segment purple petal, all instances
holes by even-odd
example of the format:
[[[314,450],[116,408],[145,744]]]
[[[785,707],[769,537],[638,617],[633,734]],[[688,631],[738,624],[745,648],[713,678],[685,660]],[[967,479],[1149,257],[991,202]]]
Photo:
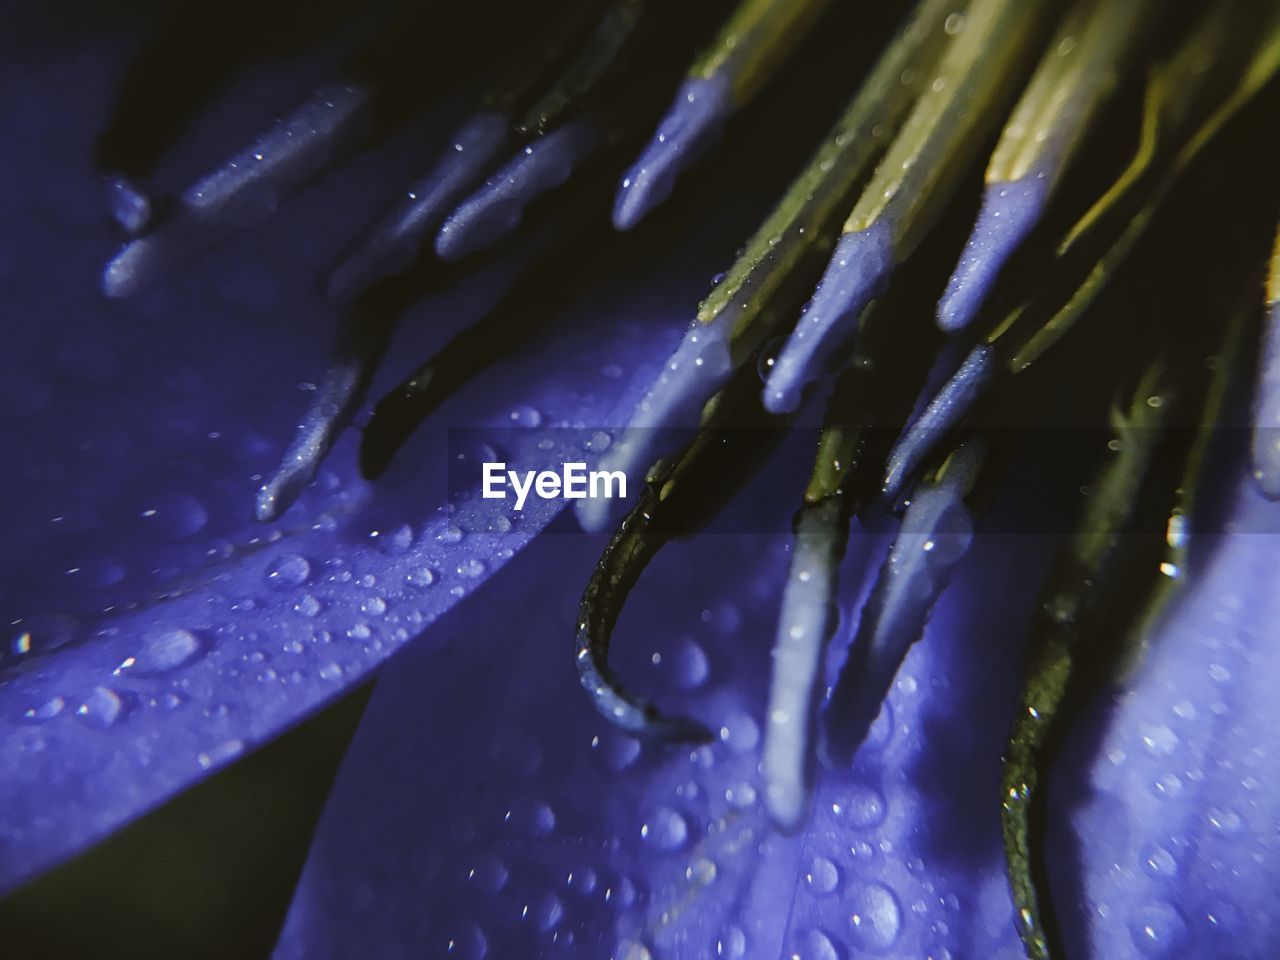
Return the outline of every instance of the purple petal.
[[[786,536],[708,535],[670,545],[645,574],[619,622],[615,643],[620,669],[648,688],[658,687],[670,708],[698,716],[719,731],[719,743],[694,750],[656,750],[621,736],[598,718],[577,686],[570,657],[578,594],[604,542],[598,537],[544,537],[511,572],[487,586],[488,603],[461,609],[406,654],[379,684],[330,798],[276,953],[281,957],[375,953],[420,955],[674,958],[887,955],[1017,956],[1018,942],[1003,870],[998,815],[999,758],[1017,688],[1019,656],[1035,595],[1032,589],[1051,558],[1049,537],[978,537],[973,556],[911,654],[868,743],[851,768],[821,773],[806,833],[775,832],[764,812],[759,763],[770,662],[788,541]],[[882,541],[862,535],[853,542],[842,576],[855,596]],[[841,604],[842,640],[847,643],[854,606]],[[757,496],[781,517],[791,502]],[[756,488],[780,491],[776,477],[766,477]]]
[[[1071,832],[1083,863],[1082,892],[1089,908],[1078,916],[1095,955],[1111,957],[1268,957],[1280,935],[1280,916],[1273,893],[1280,884],[1280,801],[1272,783],[1279,746],[1280,714],[1275,693],[1280,677],[1280,654],[1275,627],[1280,611],[1274,576],[1280,554],[1280,510],[1242,477],[1226,532],[1207,545],[1211,553],[1196,585],[1170,613],[1152,637],[1147,657],[1120,693],[1103,726],[1087,768],[1054,781],[1064,803],[1075,803]]]
[[[41,67],[60,82],[33,80],[27,63],[0,109],[33,148],[9,155],[8,181],[34,184],[33,191],[1,200],[14,239],[0,250],[0,282],[8,311],[31,322],[10,324],[0,365],[0,415],[9,463],[0,511],[7,547],[0,564],[0,599],[9,625],[0,662],[0,889],[56,863],[301,719],[348,688],[497,569],[555,515],[561,504],[538,500],[514,515],[511,502],[478,499],[479,466],[449,515],[446,463],[484,450],[448,433],[443,424],[478,428],[511,461],[592,460],[583,440],[623,421],[679,336],[678,328],[726,241],[711,228],[692,233],[671,256],[683,271],[655,290],[618,262],[601,271],[588,307],[567,309],[544,344],[495,364],[487,376],[452,400],[376,487],[357,478],[353,434],[341,438],[314,487],[273,527],[251,520],[253,492],[282,449],[306,400],[294,387],[323,370],[339,316],[314,287],[316,265],[331,262],[353,209],[377,210],[376,188],[360,165],[334,176],[323,193],[126,305],[101,300],[94,263],[111,244],[97,184],[84,165],[117,64],[97,51]],[[499,285],[485,272],[411,310],[374,393],[391,384],[488,305]],[[413,159],[394,152],[369,160],[409,183]],[[70,112],[61,98],[68,77],[99,95]],[[214,124],[205,153],[227,132]],[[632,278],[604,296],[616,273]]]

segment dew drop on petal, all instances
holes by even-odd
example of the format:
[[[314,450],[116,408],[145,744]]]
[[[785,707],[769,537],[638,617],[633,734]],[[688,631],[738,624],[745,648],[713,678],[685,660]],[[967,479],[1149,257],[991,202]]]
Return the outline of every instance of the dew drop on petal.
[[[840,956],[831,939],[822,931],[813,928],[803,937],[803,951],[798,955],[805,960],[840,960]]]
[[[692,640],[687,639],[679,645],[674,657],[676,683],[683,689],[692,690],[702,686],[707,680],[710,670],[708,658],[701,646]]]
[[[1142,733],[1142,742],[1147,751],[1154,756],[1167,756],[1173,753],[1179,742],[1178,735],[1166,725],[1158,725],[1145,728]]]
[[[468,924],[456,934],[447,938],[445,944],[445,951],[450,960],[483,960],[488,954],[488,945],[487,940],[480,928],[472,924]]]
[[[413,529],[407,524],[402,524],[394,530],[379,537],[380,545],[383,551],[389,554],[398,555],[403,554],[409,550],[413,541]]]
[[[718,940],[716,946],[717,957],[727,960],[742,960],[746,955],[747,946],[745,932],[739,927],[731,924],[724,931]]]
[[[298,615],[309,618],[317,616],[323,608],[321,603],[314,595],[307,594],[297,600],[293,605],[293,609]]]
[[[701,887],[708,886],[716,880],[718,869],[714,861],[704,857],[700,857],[692,862],[686,869],[686,878],[691,884]]]
[[[495,856],[486,854],[479,858],[469,870],[467,876],[469,881],[473,882],[482,890],[489,893],[497,893],[507,886],[510,875],[509,871],[504,862]]]
[[[667,850],[674,850],[683,846],[688,838],[688,826],[684,818],[677,812],[667,807],[659,807],[641,827],[641,835],[644,840],[658,849]]]
[[[485,572],[486,568],[485,562],[475,557],[459,562],[456,568],[457,574],[461,577],[472,579],[480,576]]]
[[[509,416],[511,421],[515,426],[532,429],[539,427],[543,421],[542,413],[534,407],[526,405],[522,405],[513,409]]]
[[[726,788],[725,799],[732,806],[739,809],[745,809],[755,805],[758,798],[758,791],[751,783],[743,782]]]
[[[241,754],[245,748],[244,740],[237,739],[231,739],[218,744],[209,750],[198,754],[197,761],[202,769],[208,769],[228,761]]]
[[[123,705],[119,695],[108,687],[98,685],[76,709],[75,713],[78,718],[93,727],[104,729],[114,724],[123,713]]]
[[[1147,872],[1154,876],[1172,876],[1177,873],[1178,865],[1172,854],[1165,848],[1155,845],[1148,847],[1142,858],[1142,865]]]
[[[810,890],[817,894],[828,894],[835,891],[839,883],[839,874],[838,869],[832,861],[825,857],[815,856],[812,860],[805,874],[805,878]]]
[[[875,883],[868,883],[852,891],[847,902],[853,943],[861,949],[874,952],[886,950],[894,944],[901,930],[901,909],[895,895],[885,886]]]
[[[44,723],[60,714],[65,706],[65,699],[60,696],[56,696],[41,704],[28,708],[23,712],[22,717],[25,721],[32,723]]]
[[[540,903],[535,912],[535,916],[538,927],[543,933],[549,933],[559,925],[564,916],[564,907],[559,898],[553,892],[548,892],[541,899]]]
[[[618,944],[616,955],[619,960],[653,960],[653,954],[643,943],[633,940],[624,940]]]
[[[287,589],[300,586],[308,581],[311,575],[311,566],[307,559],[297,554],[291,553],[283,555],[270,564],[267,570],[266,577],[268,584],[277,589]]]
[[[425,588],[430,586],[435,582],[436,578],[435,572],[428,567],[423,566],[415,568],[406,573],[405,580],[409,585],[419,588]]]
[[[855,786],[843,804],[848,822],[858,829],[869,829],[879,825],[886,817],[886,804],[882,795],[871,786]]]
[[[201,654],[202,644],[195,634],[188,630],[179,628],[154,631],[145,635],[137,653],[122,665],[132,673],[145,676],[165,674],[188,663]]]
[[[343,676],[343,671],[340,665],[335,662],[330,661],[319,669],[319,675],[322,679],[330,681],[335,681],[339,679]]]
[[[464,533],[460,527],[453,523],[449,523],[437,534],[435,538],[438,542],[446,544],[455,544],[462,541],[464,537]]]
[[[1152,958],[1167,958],[1183,956],[1182,950],[1187,932],[1186,922],[1175,907],[1166,902],[1155,902],[1141,909],[1129,929],[1134,942],[1143,955]]]
[[[759,726],[751,716],[743,712],[737,711],[726,718],[719,732],[720,740],[736,753],[744,753],[754,750],[760,742],[760,731]]]
[[[1226,835],[1230,835],[1238,832],[1242,824],[1241,816],[1232,809],[1215,807],[1209,809],[1206,814],[1206,818],[1213,829],[1219,833]]]

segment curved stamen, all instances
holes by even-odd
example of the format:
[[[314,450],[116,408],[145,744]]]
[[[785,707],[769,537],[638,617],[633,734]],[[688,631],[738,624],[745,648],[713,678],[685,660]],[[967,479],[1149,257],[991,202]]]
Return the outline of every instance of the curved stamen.
[[[638,736],[660,740],[704,742],[713,739],[709,730],[695,720],[664,715],[647,702],[630,693],[607,663],[613,627],[630,591],[653,556],[673,537],[693,532],[719,510],[754,471],[763,456],[784,433],[758,403],[758,380],[743,374],[707,405],[703,428],[674,460],[660,462],[650,472],[640,500],[619,525],[587,586],[580,605],[576,638],[576,658],[580,679],[594,706],[608,721]]]

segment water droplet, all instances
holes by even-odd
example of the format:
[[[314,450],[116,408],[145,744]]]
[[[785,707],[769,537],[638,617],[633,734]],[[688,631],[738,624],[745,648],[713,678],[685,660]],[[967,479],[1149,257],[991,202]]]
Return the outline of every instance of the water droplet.
[[[742,712],[733,712],[725,721],[719,732],[720,740],[736,753],[743,753],[753,751],[760,741],[760,732],[759,727],[755,720],[747,714]]]
[[[505,887],[509,879],[509,872],[504,862],[492,855],[486,854],[479,859],[468,871],[468,880],[474,883],[483,890],[490,893],[498,893]]]
[[[535,914],[535,918],[539,929],[545,933],[550,932],[558,926],[564,915],[564,907],[559,898],[553,892],[548,892],[543,896]]]
[[[365,615],[375,617],[382,616],[387,611],[387,605],[385,600],[379,596],[374,596],[364,600],[361,606],[361,610]]]
[[[619,960],[654,960],[651,952],[643,943],[633,940],[623,940],[618,945],[616,953]]]
[[[1213,828],[1224,835],[1234,834],[1240,829],[1242,822],[1241,818],[1237,812],[1228,808],[1215,808],[1208,809],[1206,817]]]
[[[285,554],[275,560],[267,569],[266,578],[269,585],[278,589],[287,589],[299,586],[307,582],[311,575],[311,566],[307,559],[297,554]]]
[[[1154,756],[1167,756],[1173,753],[1179,742],[1177,734],[1167,726],[1163,725],[1145,727],[1142,736],[1142,742],[1149,753]]]
[[[419,588],[423,588],[431,586],[436,581],[436,575],[430,568],[425,566],[408,571],[405,576],[405,581],[410,585]]]
[[[127,671],[136,675],[151,676],[163,674],[181,667],[196,658],[202,651],[202,644],[195,634],[188,630],[179,628],[156,631],[145,635],[137,654],[125,661],[117,672]]]
[[[459,576],[466,578],[475,578],[480,576],[485,572],[486,568],[485,562],[475,557],[462,561],[457,564],[456,571]]]
[[[787,335],[778,335],[769,340],[760,351],[757,358],[757,374],[762,382],[768,382],[777,359],[788,339]]]
[[[468,924],[456,934],[447,938],[446,943],[446,952],[450,960],[484,960],[488,952],[488,944],[486,938],[481,930],[473,924]]]
[[[553,809],[545,803],[535,803],[527,818],[526,828],[531,835],[539,837],[549,836],[554,830],[556,825],[556,818]]]
[[[839,883],[839,874],[838,869],[832,861],[823,856],[814,856],[805,875],[810,890],[818,894],[829,894],[836,890]]]
[[[944,30],[948,36],[956,36],[963,31],[967,21],[966,14],[957,12],[948,15],[944,22]]]
[[[675,850],[684,845],[688,838],[688,826],[684,818],[677,812],[667,807],[659,807],[641,827],[641,835],[647,842],[660,849],[667,850]]]
[[[567,889],[580,896],[589,896],[594,893],[597,888],[599,880],[597,873],[590,867],[572,870],[566,877],[565,884]]]
[[[317,616],[323,608],[321,602],[313,595],[307,594],[296,601],[293,606],[293,610],[301,616],[309,618]]]
[[[22,716],[25,721],[33,723],[44,723],[61,713],[65,706],[65,699],[60,696],[56,696],[39,705],[28,708],[23,712]]]
[[[383,551],[389,554],[396,555],[405,554],[413,543],[413,530],[408,523],[399,526],[394,531],[379,538]]]
[[[509,416],[513,424],[520,427],[533,429],[539,427],[543,421],[543,417],[540,411],[531,406],[522,405],[513,409]]]
[[[438,542],[446,544],[455,544],[463,540],[464,534],[460,527],[453,523],[449,523],[434,537]]]
[[[158,524],[164,534],[173,539],[184,539],[194,535],[204,528],[208,520],[208,515],[203,505],[193,497],[183,494],[160,497],[153,505],[142,511],[143,518],[150,523]]]
[[[702,686],[707,680],[710,670],[708,658],[700,645],[690,639],[685,639],[679,645],[674,655],[674,672],[676,683],[683,689],[692,690]]]
[[[803,952],[799,955],[804,960],[841,960],[833,942],[826,934],[819,930],[813,928],[803,938]]]
[[[343,671],[340,665],[335,662],[331,661],[322,666],[319,671],[319,675],[322,679],[330,681],[335,681],[339,679],[343,676]]]
[[[718,940],[716,946],[717,956],[729,960],[742,960],[746,954],[746,937],[744,931],[736,925],[729,925]]]
[[[886,804],[882,795],[870,786],[855,786],[843,804],[847,820],[855,827],[862,829],[869,829],[879,825],[886,818]]]
[[[715,881],[718,871],[715,863],[708,858],[702,857],[697,859],[686,868],[686,878],[692,885],[704,887],[708,886]]]
[[[69,643],[75,636],[76,622],[73,618],[63,615],[29,617],[16,627],[9,644],[10,650],[16,655],[25,655],[31,652],[45,652],[57,649]]]
[[[1182,946],[1186,938],[1187,924],[1175,907],[1168,903],[1157,902],[1148,905],[1139,912],[1130,929],[1132,939],[1144,956],[1155,958],[1183,956]]]
[[[852,929],[852,942],[861,949],[872,951],[886,950],[897,940],[901,927],[901,909],[895,896],[887,887],[874,883],[869,883],[853,891],[848,901],[849,916]]]
[[[1143,865],[1147,872],[1154,876],[1174,876],[1177,872],[1178,866],[1176,860],[1170,852],[1162,847],[1156,846],[1149,846],[1143,858]]]
[[[725,797],[728,803],[737,809],[744,809],[755,805],[758,798],[758,792],[752,784],[745,782],[728,787],[725,792]]]
[[[123,713],[123,705],[119,695],[108,687],[98,685],[76,709],[76,716],[91,726],[104,729],[114,724]]]
[[[634,738],[610,731],[592,739],[591,747],[600,751],[600,755],[606,767],[613,772],[619,772],[631,766],[640,756],[641,746]]]
[[[584,449],[591,453],[601,454],[611,446],[612,439],[609,434],[603,431],[594,431],[584,443]]]

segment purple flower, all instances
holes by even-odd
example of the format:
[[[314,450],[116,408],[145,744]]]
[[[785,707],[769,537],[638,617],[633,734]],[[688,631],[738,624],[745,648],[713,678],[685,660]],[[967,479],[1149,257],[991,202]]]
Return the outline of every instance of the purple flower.
[[[806,149],[754,134],[759,168],[703,180],[697,211],[592,257],[543,330],[486,366],[415,433],[377,483],[360,478],[355,432],[341,434],[312,485],[269,526],[250,509],[327,362],[343,316],[316,284],[316,264],[334,264],[359,233],[350,211],[384,208],[421,172],[421,144],[457,127],[463,110],[448,98],[288,202],[287,213],[221,247],[212,238],[230,222],[171,213],[158,229],[211,250],[126,302],[101,297],[100,262],[114,242],[86,159],[137,38],[129,25],[107,24],[93,37],[40,24],[50,40],[0,64],[0,111],[16,145],[6,159],[0,295],[8,319],[0,365],[0,434],[7,450],[0,591],[7,630],[0,656],[0,888],[20,904],[41,877],[277,738],[372,678],[378,679],[316,826],[274,950],[281,958],[369,956],[695,958],[1022,957],[1001,839],[1000,770],[1041,588],[1062,546],[1058,534],[978,530],[851,762],[816,764],[810,800],[796,830],[779,829],[767,812],[762,764],[774,639],[792,546],[788,528],[808,456],[775,458],[733,500],[715,529],[666,546],[636,587],[616,629],[613,665],[639,691],[710,726],[710,745],[647,745],[612,728],[583,695],[571,658],[578,600],[606,541],[560,514],[564,501],[483,499],[481,462],[539,465],[601,458],[679,345],[690,309]],[[1218,500],[1225,531],[1198,540],[1186,584],[1148,632],[1143,656],[1086,704],[1049,777],[1048,888],[1071,957],[1265,957],[1280,935],[1276,908],[1280,796],[1267,775],[1276,752],[1273,568],[1280,559],[1280,514],[1232,459]],[[404,312],[371,392],[379,397],[478,317],[565,226],[521,238],[420,297]],[[841,599],[819,691],[833,687],[895,525],[857,526],[840,570]],[[152,175],[162,187],[246,138],[243,90],[230,90]],[[328,71],[337,54],[318,43],[261,72],[252,93],[282,115]],[[143,192],[113,180],[114,201],[141,230]]]

